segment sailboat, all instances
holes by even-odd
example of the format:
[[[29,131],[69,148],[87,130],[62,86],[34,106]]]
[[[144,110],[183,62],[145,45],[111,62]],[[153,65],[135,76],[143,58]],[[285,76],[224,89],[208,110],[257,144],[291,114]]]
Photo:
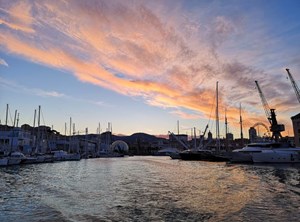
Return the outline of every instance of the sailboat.
[[[214,151],[210,149],[206,149],[206,145],[200,148],[189,149],[179,153],[180,156],[182,160],[194,160],[211,161],[215,162],[220,161],[226,161],[230,160],[225,156],[220,155],[220,147],[219,130],[219,126],[218,107],[218,81],[216,84],[216,100],[217,104],[216,109],[216,136],[217,134],[216,143],[216,151]],[[208,127],[208,124],[205,129],[204,134],[205,134],[206,131]],[[204,135],[203,134],[203,136],[204,139]],[[201,141],[200,144],[201,146]]]

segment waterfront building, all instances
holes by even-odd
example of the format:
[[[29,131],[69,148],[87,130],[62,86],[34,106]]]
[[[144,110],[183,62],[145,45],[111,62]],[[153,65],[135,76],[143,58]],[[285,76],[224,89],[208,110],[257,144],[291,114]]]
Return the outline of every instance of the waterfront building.
[[[255,128],[254,127],[250,127],[249,132],[249,139],[252,143],[253,142],[256,140],[257,136],[257,132]]]
[[[23,129],[19,127],[15,127],[4,125],[0,125],[0,150],[6,152],[21,151],[26,153],[31,151],[31,134],[29,131],[21,130]]]
[[[169,147],[171,147],[176,148],[180,150],[184,150],[185,149],[183,145],[179,142],[177,141],[181,141],[184,144],[188,144],[188,135],[186,134],[181,134],[173,135],[169,134]]]
[[[295,146],[298,147],[300,146],[300,113],[292,117],[291,118],[293,126],[294,138],[295,142]]]
[[[227,133],[226,136],[226,138],[229,142],[234,140],[234,137],[232,133]]]

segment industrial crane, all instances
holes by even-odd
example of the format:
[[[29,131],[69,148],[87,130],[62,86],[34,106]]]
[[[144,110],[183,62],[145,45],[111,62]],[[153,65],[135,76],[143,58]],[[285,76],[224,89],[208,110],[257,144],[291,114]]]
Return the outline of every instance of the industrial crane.
[[[173,133],[169,131],[169,134],[177,140],[177,142],[179,142],[184,148],[188,150],[190,148],[182,141]]]
[[[276,142],[278,142],[280,137],[282,139],[281,132],[285,130],[285,126],[282,124],[278,124],[276,117],[275,110],[276,109],[270,109],[266,99],[265,98],[263,94],[257,81],[255,81],[257,87],[262,103],[265,113],[270,124],[270,130],[272,133],[272,139],[275,139]]]
[[[288,76],[290,80],[295,92],[299,103],[300,103],[300,91],[295,81],[294,80],[292,75],[289,71],[289,69],[286,69],[286,70],[288,74]]]

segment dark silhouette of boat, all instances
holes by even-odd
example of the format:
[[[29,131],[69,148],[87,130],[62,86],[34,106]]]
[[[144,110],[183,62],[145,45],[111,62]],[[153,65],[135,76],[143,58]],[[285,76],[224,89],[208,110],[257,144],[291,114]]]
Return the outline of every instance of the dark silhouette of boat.
[[[184,151],[179,153],[180,156],[182,160],[196,160],[209,161],[216,162],[229,161],[229,159],[226,155],[218,154],[214,152],[211,150],[186,150]]]

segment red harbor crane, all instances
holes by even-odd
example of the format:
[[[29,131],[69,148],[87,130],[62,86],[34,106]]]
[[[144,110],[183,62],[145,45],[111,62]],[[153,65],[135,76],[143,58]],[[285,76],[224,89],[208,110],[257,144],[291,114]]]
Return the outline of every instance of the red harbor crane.
[[[281,133],[281,132],[285,130],[285,126],[282,124],[278,124],[276,117],[275,110],[276,109],[270,109],[269,105],[268,105],[267,101],[264,96],[257,81],[255,81],[257,87],[262,103],[265,113],[270,124],[270,130],[272,133],[272,139],[274,139],[277,143],[279,140],[279,138],[282,138]]]

